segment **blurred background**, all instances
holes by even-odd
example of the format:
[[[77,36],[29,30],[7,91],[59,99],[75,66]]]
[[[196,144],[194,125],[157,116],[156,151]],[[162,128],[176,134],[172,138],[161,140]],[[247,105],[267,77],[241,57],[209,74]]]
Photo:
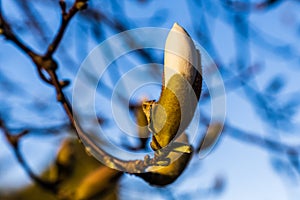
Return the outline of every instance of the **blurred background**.
[[[291,200],[300,198],[300,140],[299,136],[300,120],[299,104],[300,100],[299,80],[300,70],[300,1],[296,0],[213,0],[209,1],[193,0],[188,1],[118,0],[89,0],[87,8],[76,13],[67,26],[65,34],[53,56],[58,65],[57,73],[60,80],[67,80],[71,83],[63,89],[67,98],[72,101],[72,88],[76,75],[83,61],[95,47],[111,36],[130,29],[148,27],[171,28],[176,21],[185,28],[192,38],[206,50],[216,64],[224,82],[226,93],[226,117],[223,131],[212,152],[202,160],[196,153],[181,176],[172,184],[162,188],[154,187],[137,177],[110,170],[87,154],[82,145],[78,143],[65,112],[56,100],[55,89],[41,80],[35,67],[29,56],[3,34],[4,22],[8,24],[15,35],[36,53],[43,54],[61,27],[62,0],[19,0],[5,1],[1,0],[0,43],[0,193],[0,199],[88,199],[141,199],[141,194],[144,199],[218,199],[222,200],[243,199],[270,199]],[[144,49],[130,53],[110,65],[102,81],[98,83],[96,112],[99,124],[110,134],[111,140],[129,151],[140,149],[149,150],[149,141],[133,139],[124,136],[114,120],[109,106],[112,90],[122,75],[138,65],[149,63],[158,63],[142,75],[151,77],[155,80],[160,80],[162,75],[163,51],[148,49]],[[207,129],[210,117],[211,99],[205,82],[198,107],[200,116],[199,127],[199,135],[192,143],[196,149]],[[134,122],[137,118],[138,105],[143,98],[155,99],[159,97],[160,85],[153,85],[142,88],[136,92],[130,101],[130,105],[120,104],[127,107]],[[66,11],[74,5],[74,0],[65,0]],[[129,39],[128,44],[135,42],[133,37]],[[138,130],[132,130],[133,134],[138,135]],[[95,78],[91,73],[91,82]]]

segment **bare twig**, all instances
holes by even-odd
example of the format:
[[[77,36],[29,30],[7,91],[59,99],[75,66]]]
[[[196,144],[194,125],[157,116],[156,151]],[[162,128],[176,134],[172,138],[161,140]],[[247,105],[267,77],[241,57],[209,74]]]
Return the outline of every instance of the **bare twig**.
[[[15,35],[10,26],[5,20],[0,10],[0,28],[1,32],[6,38],[14,43],[18,47],[27,55],[30,57],[36,66],[39,75],[42,80],[47,83],[51,84],[55,87],[57,95],[57,100],[61,102],[69,118],[74,126],[71,107],[69,103],[63,94],[62,89],[67,83],[66,81],[59,81],[55,71],[57,67],[56,61],[52,57],[52,55],[55,51],[60,43],[63,36],[66,28],[69,22],[76,13],[80,10],[85,8],[87,4],[87,0],[76,0],[71,8],[68,13],[62,12],[62,23],[55,38],[48,48],[47,53],[43,56],[36,53]],[[36,176],[31,169],[24,159],[20,151],[19,146],[19,139],[29,131],[24,131],[17,135],[11,135],[8,130],[5,126],[2,120],[0,122],[0,127],[3,131],[9,143],[13,146],[14,152],[18,160],[22,166],[31,178],[39,185],[43,188],[51,191],[56,193],[58,181],[52,182],[43,180]],[[50,81],[43,73],[44,70],[50,77]]]
[[[45,52],[45,57],[47,58],[51,57],[56,50],[60,43],[64,35],[66,29],[70,21],[73,17],[78,11],[83,9],[87,7],[87,1],[89,0],[76,0],[75,2],[68,12],[66,12],[66,6],[64,1],[60,1],[60,5],[62,10],[62,19],[61,24],[57,33],[50,45],[49,45],[46,54]]]
[[[3,14],[2,16],[2,11],[0,11],[0,29],[1,34],[3,34],[6,38],[7,39],[11,41],[16,45],[25,53],[31,57],[32,57],[33,54],[35,54],[31,48],[24,44],[25,43],[15,35],[12,30],[10,26],[4,19]]]
[[[11,27],[8,23],[4,18],[2,14],[2,11],[0,11],[0,28],[3,35],[4,35],[6,39],[10,40],[12,42],[19,48],[35,62],[39,59],[39,60],[43,60],[42,58],[29,47],[20,39],[16,36],[16,34],[12,31]],[[51,83],[45,76],[42,71],[42,67],[39,65],[37,65],[36,64],[38,73],[41,79],[45,81],[46,83],[51,84]]]

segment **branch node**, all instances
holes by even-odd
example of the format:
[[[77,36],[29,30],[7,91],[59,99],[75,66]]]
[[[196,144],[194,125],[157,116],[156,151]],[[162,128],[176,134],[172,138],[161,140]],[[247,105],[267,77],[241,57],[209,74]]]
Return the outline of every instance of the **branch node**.
[[[76,9],[81,10],[83,10],[87,8],[87,0],[78,0],[75,5]]]
[[[64,97],[62,93],[57,93],[57,101],[59,102],[63,102],[64,101]]]
[[[70,80],[63,80],[59,82],[59,83],[61,87],[62,88],[66,87],[70,84]]]

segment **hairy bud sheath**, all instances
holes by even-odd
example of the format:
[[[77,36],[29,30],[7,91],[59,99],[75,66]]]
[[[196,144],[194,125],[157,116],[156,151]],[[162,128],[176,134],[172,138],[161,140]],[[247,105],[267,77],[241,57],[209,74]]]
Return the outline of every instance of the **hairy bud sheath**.
[[[170,159],[171,164],[167,166],[152,166],[148,168],[146,173],[141,173],[135,174],[151,184],[152,185],[160,186],[164,186],[170,184],[176,180],[181,174],[182,173],[189,162],[190,158],[191,160],[192,153],[186,153],[170,152],[167,157],[168,158]],[[184,133],[177,138],[176,137],[176,142],[180,142],[186,144],[188,144],[188,139],[187,135]]]

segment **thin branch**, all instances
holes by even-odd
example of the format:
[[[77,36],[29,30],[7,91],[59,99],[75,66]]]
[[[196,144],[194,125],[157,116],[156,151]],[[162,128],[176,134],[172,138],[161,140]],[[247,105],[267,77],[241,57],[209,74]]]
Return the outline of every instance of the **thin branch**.
[[[44,82],[49,84],[52,85],[52,82],[46,78],[46,77],[43,73],[41,68],[39,67],[37,67],[38,74],[39,76]]]
[[[17,36],[12,30],[10,25],[8,23],[4,18],[2,14],[2,10],[0,10],[0,31],[4,36],[4,37],[12,42],[19,48],[35,62],[36,62],[37,58],[41,57],[36,53],[20,39]],[[42,72],[42,66],[41,68],[38,64],[37,66],[37,70],[40,78],[46,82],[46,83],[51,84],[51,83],[45,76]],[[41,58],[40,60],[42,60]]]
[[[2,14],[2,10],[0,10],[0,34],[2,34],[6,37],[5,38],[11,41],[16,45],[25,53],[31,57],[35,54],[31,48],[24,44],[24,42],[19,39],[12,30],[9,24],[7,23]]]
[[[73,17],[78,11],[86,8],[88,0],[76,0],[75,2],[68,12],[66,12],[65,7],[66,6],[64,1],[60,1],[60,5],[62,12],[61,24],[57,33],[53,40],[48,47],[46,54],[45,52],[45,57],[47,58],[51,57],[58,47],[64,35],[66,29],[69,23]]]
[[[75,127],[73,115],[73,112],[71,106],[69,102],[66,98],[62,90],[62,87],[59,80],[58,79],[56,72],[53,70],[49,70],[48,72],[51,79],[52,84],[55,88],[57,97],[57,101],[59,101],[62,105],[71,123],[72,123],[73,127]]]
[[[43,188],[52,192],[56,193],[57,189],[57,186],[59,182],[57,181],[51,182],[53,181],[47,181],[42,179],[36,175],[35,174],[31,169],[23,157],[20,150],[19,146],[19,142],[22,137],[29,133],[29,131],[27,130],[25,130],[16,135],[12,135],[6,127],[4,122],[1,118],[0,120],[0,129],[2,129],[5,136],[7,140],[12,147],[15,155],[18,161],[29,176],[33,181]]]

